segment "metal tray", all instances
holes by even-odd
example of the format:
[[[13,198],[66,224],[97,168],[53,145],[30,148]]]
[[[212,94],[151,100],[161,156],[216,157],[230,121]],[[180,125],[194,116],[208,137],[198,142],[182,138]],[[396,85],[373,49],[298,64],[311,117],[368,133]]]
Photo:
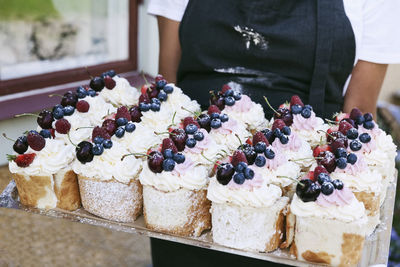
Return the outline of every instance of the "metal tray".
[[[59,209],[49,210],[43,210],[26,207],[20,204],[17,190],[15,182],[11,181],[0,196],[0,207],[7,208],[17,209],[36,214],[78,222],[95,226],[99,226],[118,231],[144,235],[151,237],[200,247],[249,257],[273,262],[297,266],[326,266],[322,264],[314,264],[307,262],[297,260],[289,253],[287,249],[283,250],[279,249],[270,253],[265,253],[249,252],[230,248],[213,243],[210,231],[204,233],[199,237],[183,237],[160,233],[150,230],[145,227],[143,216],[139,217],[134,223],[119,223],[106,220],[93,215],[81,209],[71,212]],[[362,258],[358,266],[387,265],[395,199],[397,176],[396,171],[396,180],[389,185],[386,198],[381,208],[381,224],[377,227],[372,235],[367,238],[364,247]]]

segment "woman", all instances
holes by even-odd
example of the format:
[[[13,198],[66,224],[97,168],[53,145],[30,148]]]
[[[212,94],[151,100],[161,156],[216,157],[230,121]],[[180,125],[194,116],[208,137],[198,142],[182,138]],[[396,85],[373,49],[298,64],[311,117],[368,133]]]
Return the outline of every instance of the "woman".
[[[157,15],[160,40],[159,72],[170,81],[175,82],[191,97],[204,105],[208,104],[208,90],[219,89],[224,83],[230,83],[257,102],[265,104],[262,96],[266,95],[274,107],[290,99],[293,94],[297,94],[306,102],[312,105],[319,116],[330,118],[332,114],[341,110],[348,112],[354,107],[358,107],[364,112],[376,113],[376,104],[388,63],[400,63],[400,35],[396,33],[400,24],[400,1],[396,0],[210,0],[196,1],[180,0],[151,0],[149,7],[149,14]],[[169,250],[172,245],[153,240],[153,254],[157,255],[161,248],[172,261],[173,253]],[[273,113],[264,105],[268,119]],[[230,262],[239,264],[240,256]]]

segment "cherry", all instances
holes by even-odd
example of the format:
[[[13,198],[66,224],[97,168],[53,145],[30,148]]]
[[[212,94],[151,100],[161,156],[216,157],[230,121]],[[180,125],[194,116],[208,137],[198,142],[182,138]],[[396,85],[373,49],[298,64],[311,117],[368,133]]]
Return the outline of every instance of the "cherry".
[[[90,162],[93,160],[93,156],[94,156],[92,152],[93,145],[89,142],[87,141],[83,141],[79,143],[76,148],[76,154],[77,158],[81,163],[85,164],[86,162]]]
[[[103,79],[99,77],[94,77],[90,82],[89,86],[94,90],[94,91],[99,92],[104,88],[105,84]]]
[[[332,151],[334,152],[339,148],[347,148],[348,144],[348,140],[347,137],[343,137],[339,138],[336,138],[331,144]]]
[[[179,151],[183,151],[185,148],[187,136],[186,132],[182,129],[180,128],[176,128],[171,132],[170,137],[173,141],[178,150]]]
[[[323,159],[319,159],[317,160],[318,164],[324,166],[326,170],[330,173],[334,171],[336,167],[335,157],[333,153],[329,151],[324,151],[319,154],[319,157],[323,157]]]
[[[293,117],[289,109],[285,108],[281,108],[277,109],[278,114],[276,113],[274,113],[274,119],[282,119],[286,125],[287,126],[291,126],[293,122]]]
[[[141,112],[138,106],[134,106],[129,109],[129,110],[131,117],[131,121],[134,122],[141,122],[142,113]]]
[[[39,117],[37,118],[37,122],[39,126],[43,129],[51,129],[52,127],[52,123],[54,120],[52,112],[47,110],[43,110],[39,113]]]
[[[300,198],[303,202],[308,202],[315,201],[319,195],[321,191],[321,186],[317,183],[313,183],[313,181],[309,179],[303,179],[297,184],[296,189],[296,193]]]
[[[13,150],[19,154],[22,154],[26,152],[28,148],[28,145],[26,136],[22,136],[18,137],[13,146]]]
[[[160,92],[155,86],[151,85],[149,89],[147,89],[147,93],[150,99],[155,98],[157,98],[159,92]]]
[[[202,114],[198,117],[197,121],[201,128],[204,128],[208,133],[211,129],[211,119],[209,115],[207,114]]]
[[[104,128],[111,137],[115,132],[117,130],[117,126],[114,120],[110,119],[106,119],[102,124],[102,128]]]
[[[219,95],[213,94],[210,98],[210,105],[215,105],[221,110],[223,110],[225,106],[225,104],[224,97]]]
[[[78,97],[76,93],[71,91],[67,91],[62,98],[61,103],[61,104],[63,107],[67,106],[71,106],[75,107],[76,104],[78,100]]]
[[[223,185],[225,185],[229,183],[230,182],[235,171],[235,170],[232,164],[228,163],[223,163],[217,167],[216,178],[219,183]]]
[[[152,151],[149,155],[149,156],[147,160],[149,169],[153,172],[156,173],[161,173],[163,169],[163,165],[164,157],[161,152],[157,151]]]
[[[343,137],[344,139],[345,135],[339,131],[334,131],[328,134],[330,135],[327,135],[327,141],[329,144],[333,142],[336,138],[341,138]]]

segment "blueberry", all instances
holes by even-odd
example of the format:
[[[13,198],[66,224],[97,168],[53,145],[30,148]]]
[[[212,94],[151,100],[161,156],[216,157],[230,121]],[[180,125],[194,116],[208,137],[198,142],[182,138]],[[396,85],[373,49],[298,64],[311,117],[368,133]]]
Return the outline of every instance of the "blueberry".
[[[186,147],[187,145],[190,149],[191,148],[195,147],[196,143],[197,143],[195,139],[193,138],[187,138],[186,141]]]
[[[364,117],[365,122],[370,121],[374,120],[373,119],[373,117],[371,113],[366,113],[365,112]]]
[[[198,131],[198,127],[196,125],[192,124],[188,124],[185,128],[185,132],[188,134],[193,134]]]
[[[111,140],[107,139],[103,141],[103,146],[106,150],[107,149],[111,148],[113,144]]]
[[[301,115],[305,118],[310,118],[311,116],[311,110],[307,108],[303,108],[302,112],[301,110]]]
[[[168,85],[165,85],[163,89],[165,93],[169,94],[173,92],[174,88],[172,86]]]
[[[175,165],[175,161],[171,158],[168,158],[163,161],[162,166],[164,171],[172,171],[174,169]]]
[[[365,121],[364,117],[361,115],[357,117],[355,121],[357,125],[362,125]]]
[[[224,96],[228,97],[229,96],[233,96],[234,95],[234,91],[231,89],[227,90],[224,94]]]
[[[255,174],[253,170],[249,168],[246,168],[243,173],[245,177],[245,179],[249,179],[247,180],[253,179]]]
[[[347,157],[347,152],[345,148],[341,147],[340,147],[336,149],[335,154],[336,158],[345,157]]]
[[[286,126],[285,125],[282,129],[283,134],[288,135],[292,134],[291,133],[291,131],[290,127]]]
[[[102,145],[103,144],[95,144],[92,148],[92,154],[95,155],[101,155],[103,153],[104,149]]]
[[[245,177],[243,173],[236,173],[233,177],[234,182],[237,184],[243,184],[245,181]]]
[[[265,157],[269,159],[274,159],[275,156],[275,152],[271,149],[266,149],[264,153]]]
[[[363,133],[359,136],[359,140],[363,143],[367,143],[371,141],[371,136],[367,133]]]
[[[123,137],[125,133],[125,129],[124,128],[120,126],[121,127],[118,127],[115,133],[115,136],[119,138]]]
[[[43,129],[40,131],[40,135],[44,138],[51,138],[51,134],[50,130],[46,129]]]
[[[353,128],[352,128],[348,130],[346,134],[346,135],[348,139],[356,139],[358,137],[358,133],[357,129]]]
[[[38,135],[39,133],[35,130],[31,130],[27,133],[34,135]]]
[[[233,96],[227,96],[229,97],[225,97],[224,100],[226,105],[229,106],[233,106],[235,104],[235,100]]]
[[[222,124],[220,119],[212,119],[211,122],[210,126],[215,129],[220,128]]]
[[[329,174],[325,173],[320,173],[317,178],[319,184],[321,185],[326,182],[331,182],[331,180]]]
[[[172,158],[174,157],[174,153],[173,153],[172,149],[165,149],[163,153],[164,158]]]
[[[136,125],[133,123],[130,122],[126,124],[125,127],[125,131],[128,132],[132,132],[136,129]]]
[[[335,188],[339,190],[343,189],[344,185],[343,182],[337,179],[332,182],[332,183]]]
[[[202,141],[204,138],[204,134],[202,132],[198,131],[196,132],[195,132],[193,136],[196,141]]]
[[[185,156],[181,153],[177,153],[175,154],[174,154],[173,158],[176,163],[180,164],[184,162],[185,160]]]
[[[166,93],[162,90],[163,91],[160,91],[157,97],[161,102],[164,101],[166,101],[168,97]]]
[[[227,114],[221,114],[219,117],[221,121],[221,122],[225,122],[229,120],[229,118]]]
[[[282,133],[279,128],[276,128],[273,132],[274,136],[280,138],[278,137],[282,136]]]
[[[208,132],[210,128],[210,123],[211,119],[209,115],[207,114],[201,114],[198,118],[198,122],[201,127],[202,128],[206,129]]]
[[[365,123],[364,121],[363,127],[366,129],[373,129],[375,125],[373,121],[366,121]]]
[[[139,108],[140,110],[145,112],[150,110],[150,104],[142,102],[142,103],[139,104]]]
[[[305,109],[309,109],[311,112],[313,110],[312,106],[308,104],[304,106]]]
[[[102,144],[104,140],[105,139],[100,136],[96,136],[93,140],[94,143],[97,144]]]
[[[150,109],[153,111],[159,111],[160,109],[160,104],[155,103],[151,103],[150,105]]]
[[[329,195],[333,193],[334,189],[335,189],[333,184],[330,182],[326,182],[321,185],[321,192],[325,195]]]
[[[287,144],[289,142],[289,138],[285,135],[281,135],[279,138],[280,142],[283,144]]]
[[[88,94],[88,93],[84,87],[80,86],[81,87],[78,87],[76,91],[77,93],[78,98],[85,98]]]
[[[63,108],[55,108],[53,111],[53,116],[55,119],[59,119],[63,118],[64,114],[64,112]]]
[[[348,154],[347,158],[347,162],[353,165],[356,163],[357,159],[357,155],[353,153],[349,153],[351,154]]]
[[[350,145],[350,149],[353,151],[359,151],[361,149],[362,145],[358,140],[354,140],[352,141],[351,141]]]
[[[239,92],[234,92],[233,96],[236,101],[240,100],[242,97],[241,93]]]
[[[263,133],[265,137],[266,137],[270,144],[275,140],[274,132],[268,129],[265,129],[261,131],[263,132]]]
[[[63,109],[64,113],[65,116],[69,116],[73,114],[75,109],[73,106],[67,105],[69,106],[65,106]]]
[[[210,116],[211,119],[216,119],[220,118],[220,114],[218,113],[212,113]]]
[[[116,74],[115,70],[110,70],[106,72],[107,75],[111,77],[117,76],[116,75]]]
[[[160,79],[162,80],[158,80],[156,83],[156,87],[159,89],[163,89],[167,83],[168,82],[164,79]]]
[[[96,95],[96,91],[92,90],[94,89],[89,89],[87,92],[87,94],[91,97],[95,97]]]
[[[243,162],[239,162],[237,166],[235,167],[235,171],[239,173],[244,172],[244,171],[247,167],[248,166],[247,163]]]
[[[116,120],[116,124],[119,126],[123,126],[127,124],[128,122],[129,121],[125,118],[123,117],[121,117]]]
[[[151,103],[155,103],[159,105],[161,105],[161,103],[159,99],[157,98],[152,98],[151,101]]]
[[[296,105],[291,106],[291,112],[294,114],[300,114],[302,111],[303,107],[299,105],[296,104]]]
[[[254,146],[254,150],[258,153],[264,153],[266,149],[266,145],[265,142],[259,142]]]
[[[347,165],[347,158],[345,157],[341,157],[337,159],[336,158],[336,163],[337,167],[341,169],[345,169]]]
[[[263,167],[266,163],[266,161],[265,157],[261,155],[257,155],[256,159],[255,160],[255,165],[259,167]]]

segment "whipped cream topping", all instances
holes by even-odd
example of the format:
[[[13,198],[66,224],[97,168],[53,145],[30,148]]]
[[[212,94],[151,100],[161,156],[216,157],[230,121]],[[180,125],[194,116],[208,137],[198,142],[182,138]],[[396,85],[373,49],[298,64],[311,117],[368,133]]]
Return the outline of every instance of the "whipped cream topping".
[[[353,199],[354,195],[351,190],[346,187],[342,188],[344,189],[339,190],[335,189],[332,194],[328,195],[325,195],[321,193],[320,194],[315,202],[319,205],[327,208],[334,205],[339,206],[349,205]]]
[[[17,173],[22,175],[35,176],[45,176],[54,174],[58,172],[62,169],[67,167],[73,162],[75,155],[74,156],[75,147],[71,145],[66,145],[63,140],[51,139],[47,138],[45,146],[41,151],[34,151],[29,147],[25,154],[35,153],[36,155],[32,163],[27,167],[20,168],[14,161],[9,161],[9,169],[11,173]]]
[[[288,137],[289,140],[287,144],[282,144],[279,138],[276,138],[272,144],[273,147],[276,148],[283,150],[286,150],[297,151],[301,148],[302,144],[302,139],[298,137],[298,136],[296,133],[292,132]]]
[[[175,86],[175,85],[171,83],[167,85],[174,87],[174,89],[172,93],[167,95],[169,96],[164,104],[167,105],[169,109],[176,113],[175,117],[175,121],[179,121],[186,117],[191,116],[193,116],[192,112],[197,112],[201,110],[199,105],[196,100],[192,100],[186,95],[183,92],[180,88]],[[182,109],[182,107],[184,108],[186,109]]]
[[[240,146],[240,142],[237,135],[243,143],[247,137],[251,136],[251,133],[247,131],[245,125],[237,122],[234,118],[229,118],[229,120],[223,123],[220,128],[216,129],[211,129],[210,135],[216,142],[218,144],[227,148],[227,150],[234,151]]]
[[[316,202],[304,202],[295,194],[291,203],[290,208],[291,212],[297,216],[304,217],[312,217],[328,219],[334,219],[339,220],[345,222],[352,222],[365,217],[365,209],[363,203],[357,200],[353,194],[350,201],[350,197],[346,196],[347,192],[345,195],[347,205],[330,205],[327,207],[321,205]]]
[[[367,129],[362,126],[364,125],[359,125],[357,131],[358,129],[359,134],[366,133],[370,134],[373,139],[376,139],[379,135],[384,134],[385,134],[385,132],[379,128],[377,123],[374,120],[375,127],[371,129]]]
[[[190,160],[190,158],[186,157],[185,162],[181,164],[175,164],[175,168],[172,172],[168,172],[164,171],[160,173],[155,173],[150,170],[147,163],[143,163],[143,169],[139,176],[140,181],[142,185],[152,186],[161,191],[171,192],[184,188],[190,190],[198,190],[202,189],[206,187],[208,183],[208,172],[205,166],[199,165]]]
[[[107,102],[112,104],[116,106],[128,106],[137,105],[140,94],[139,90],[136,88],[131,86],[128,81],[124,78],[118,76],[114,76],[113,79],[116,83],[116,85],[112,90],[105,88],[100,92],[100,96]]]
[[[305,140],[297,135],[293,131],[289,137],[289,142],[283,145],[277,137],[272,144],[275,149],[286,156],[288,160],[294,160],[292,161],[301,167],[304,168],[311,166],[315,161],[313,156],[313,152],[309,143]]]
[[[329,125],[324,123],[322,119],[316,116],[316,115],[312,110],[310,118],[305,118],[300,114],[293,114],[293,123],[291,127],[299,136],[309,142],[312,147],[316,146],[322,140],[326,139],[325,133],[329,127]]]
[[[158,132],[162,132],[167,130],[168,126],[172,124],[172,120],[174,112],[170,109],[168,105],[161,104],[160,111],[154,111],[150,110],[145,112],[142,112],[141,123],[142,124],[150,129],[150,130]]]
[[[90,122],[90,125],[100,125],[106,116],[108,115],[116,112],[116,108],[112,105],[108,103],[106,103],[102,97],[97,96],[95,97],[87,96],[84,98],[80,100],[86,100],[89,104],[89,108],[88,112],[82,113],[80,113],[82,117],[86,119],[86,125],[81,125],[77,127],[83,126],[87,126]],[[68,119],[68,115],[64,118]],[[79,111],[75,111],[74,114],[78,112]],[[109,90],[107,89],[102,89],[105,90]]]
[[[282,153],[282,151],[278,149],[273,149],[270,145],[268,148],[273,150],[275,153],[275,157],[272,159],[270,159],[266,158],[266,163],[265,167],[271,170],[275,170],[279,167],[284,164],[288,161],[286,156]]]
[[[369,168],[364,168],[361,173],[360,171],[354,175],[340,169],[336,168],[334,172],[330,174],[332,180],[339,179],[350,188],[356,191],[378,192],[382,191],[381,190],[382,175],[376,170],[371,171]],[[357,167],[352,170],[357,171]],[[349,168],[349,172],[351,167],[345,167]],[[352,164],[347,164],[350,165]]]
[[[204,139],[201,141],[197,142],[195,147],[191,148],[190,148],[186,146],[184,150],[184,153],[186,157],[199,164],[211,166],[214,164],[206,159],[208,159],[213,161],[217,159],[218,155],[217,154],[222,152],[223,147],[222,147],[215,142],[215,141],[205,129],[200,129],[198,130],[204,134]],[[205,157],[201,156],[203,154]]]
[[[265,117],[263,109],[261,105],[254,102],[246,95],[242,95],[241,99],[235,102],[234,106],[226,106],[223,110],[224,113],[228,114],[228,116],[233,118],[240,123],[246,124],[249,130],[256,130],[260,129],[265,128],[265,126],[268,122]]]
[[[65,144],[71,144],[71,140],[74,144],[77,144],[82,141],[90,138],[92,133],[93,128],[79,128],[82,127],[90,127],[92,126],[90,122],[86,118],[82,116],[83,113],[78,112],[74,112],[71,116],[67,116],[63,118],[67,119],[71,126],[69,133],[70,141],[67,134],[61,134],[56,131],[55,132],[55,139],[59,139],[64,141]],[[56,121],[55,120],[52,124],[52,125],[55,130],[55,125]]]
[[[133,156],[127,156],[121,161],[122,156],[129,153],[127,149],[116,141],[110,149],[104,149],[104,152],[98,156],[94,156],[92,161],[87,163],[83,164],[77,160],[73,163],[73,169],[76,173],[89,178],[95,178],[103,181],[112,180],[113,178],[122,183],[128,184],[131,180],[136,178],[142,167],[142,160],[137,159]]]
[[[282,198],[282,191],[278,186],[274,185],[267,185],[265,184],[259,187],[253,187],[250,189],[245,186],[238,187],[234,186],[225,186],[220,184],[215,178],[211,178],[207,194],[208,199],[215,203],[226,203],[235,205],[243,207],[269,207],[275,204],[278,200]]]

